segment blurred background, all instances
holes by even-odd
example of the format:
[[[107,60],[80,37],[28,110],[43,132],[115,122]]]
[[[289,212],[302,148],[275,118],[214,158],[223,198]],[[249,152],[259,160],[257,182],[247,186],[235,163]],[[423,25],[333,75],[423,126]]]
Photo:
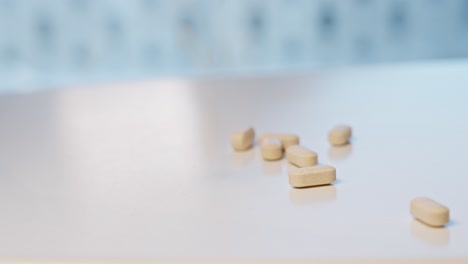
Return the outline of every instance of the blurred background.
[[[0,0],[0,93],[23,92],[103,81],[116,81],[165,76],[189,76],[269,72],[283,72],[306,69],[341,67],[350,65],[464,57],[468,56],[468,0]]]

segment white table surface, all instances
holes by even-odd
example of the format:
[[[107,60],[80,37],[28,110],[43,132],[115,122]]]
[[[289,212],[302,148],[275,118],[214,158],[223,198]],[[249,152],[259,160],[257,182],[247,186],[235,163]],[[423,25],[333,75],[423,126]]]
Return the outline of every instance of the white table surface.
[[[0,261],[63,260],[75,261],[108,260],[180,260],[185,262],[206,260],[227,261],[284,261],[297,260],[344,261],[360,259],[384,260],[393,259],[415,261],[427,259],[468,263],[468,61],[410,64],[271,76],[252,76],[221,78],[173,79],[82,87],[23,95],[0,96]],[[320,163],[336,166],[338,180],[334,185],[305,189],[293,189],[288,184],[286,161],[263,162],[257,148],[241,153],[234,152],[229,145],[230,133],[249,124],[258,132],[287,132],[299,134],[303,145],[318,152]],[[428,196],[448,206],[451,211],[451,222],[444,228],[429,228],[411,218],[408,202],[416,196]],[[339,148],[330,147],[326,139],[327,130],[340,122],[352,125],[354,134],[351,145]]]

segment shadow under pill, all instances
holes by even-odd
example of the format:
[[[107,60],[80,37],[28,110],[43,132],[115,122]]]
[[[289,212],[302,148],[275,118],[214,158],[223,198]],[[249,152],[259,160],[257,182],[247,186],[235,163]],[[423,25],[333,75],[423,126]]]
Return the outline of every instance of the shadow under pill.
[[[347,158],[351,155],[352,151],[352,144],[350,143],[347,144],[342,146],[330,146],[328,150],[328,155],[329,159],[334,160],[343,160]]]
[[[335,201],[337,196],[336,191],[336,187],[333,185],[322,185],[324,186],[319,186],[307,188],[291,188],[289,192],[289,200],[291,204],[296,205],[308,205],[326,203]]]
[[[343,180],[339,179],[337,179],[331,184],[335,185],[339,185],[343,183]]]
[[[456,223],[456,222],[452,220],[448,220],[450,221],[444,226],[447,228],[454,226]]]
[[[413,219],[410,225],[411,235],[418,240],[428,245],[436,247],[440,247],[448,245],[450,241],[450,232],[449,228],[445,227],[432,227],[428,226],[421,222],[415,219]],[[450,222],[447,224],[450,225]]]

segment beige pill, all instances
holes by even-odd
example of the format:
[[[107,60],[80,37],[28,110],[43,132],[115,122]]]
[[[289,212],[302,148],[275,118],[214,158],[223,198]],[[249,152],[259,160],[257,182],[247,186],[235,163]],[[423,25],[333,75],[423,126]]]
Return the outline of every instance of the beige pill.
[[[299,138],[297,135],[291,134],[271,133],[266,133],[259,136],[258,141],[261,145],[262,140],[266,138],[277,138],[281,141],[283,148],[283,150],[289,147],[290,146],[299,144]]]
[[[343,145],[348,143],[350,138],[352,134],[352,130],[350,126],[344,125],[339,125],[330,130],[328,134],[328,139],[331,144],[335,146]]]
[[[286,157],[289,162],[299,167],[306,167],[313,166],[317,164],[317,153],[307,149],[299,145],[295,145],[288,147],[286,150]]]
[[[231,141],[232,146],[235,150],[239,151],[243,151],[248,149],[252,147],[255,135],[253,128],[249,128],[242,131],[235,132],[232,134]]]
[[[444,226],[449,220],[449,210],[447,207],[436,202],[435,201],[425,197],[419,197],[412,200],[410,204],[410,211],[414,218],[430,226],[439,227]]]
[[[281,159],[283,154],[281,141],[277,138],[264,138],[260,145],[261,147],[261,153],[264,160],[271,160],[269,161],[277,160]]]
[[[289,181],[290,185],[297,188],[305,187],[309,187],[330,184],[336,180],[336,171],[335,167],[322,165],[318,166],[307,167],[290,170],[288,171]]]

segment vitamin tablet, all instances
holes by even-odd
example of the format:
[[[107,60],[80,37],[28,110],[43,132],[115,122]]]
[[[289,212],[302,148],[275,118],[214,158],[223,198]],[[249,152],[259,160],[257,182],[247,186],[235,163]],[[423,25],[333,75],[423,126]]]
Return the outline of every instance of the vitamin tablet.
[[[277,138],[264,138],[260,144],[261,148],[261,153],[264,160],[271,160],[269,161],[277,160],[281,159],[283,154],[281,141]]]
[[[291,186],[298,188],[305,187],[309,187],[330,184],[336,180],[336,171],[335,167],[322,165],[320,166],[316,166],[300,168],[289,170],[288,174],[289,178],[289,182]]]
[[[235,132],[232,134],[231,141],[232,146],[235,150],[239,151],[243,151],[248,149],[252,147],[255,135],[253,128],[249,128],[242,131]]]
[[[348,143],[352,133],[352,130],[350,126],[344,125],[339,125],[330,130],[328,134],[328,139],[331,144],[335,146],[344,145]]]
[[[436,202],[435,201],[425,197],[419,197],[412,200],[410,204],[410,211],[414,218],[430,226],[439,227],[444,226],[449,220],[449,210],[447,207]]]
[[[299,145],[295,145],[288,147],[286,150],[286,157],[289,162],[299,167],[306,167],[313,166],[317,164],[317,153],[307,149]]]
[[[299,144],[299,138],[297,135],[291,134],[271,133],[266,133],[259,136],[258,141],[261,145],[261,143],[264,138],[277,138],[281,141],[283,148],[283,150],[289,147],[290,146]]]

